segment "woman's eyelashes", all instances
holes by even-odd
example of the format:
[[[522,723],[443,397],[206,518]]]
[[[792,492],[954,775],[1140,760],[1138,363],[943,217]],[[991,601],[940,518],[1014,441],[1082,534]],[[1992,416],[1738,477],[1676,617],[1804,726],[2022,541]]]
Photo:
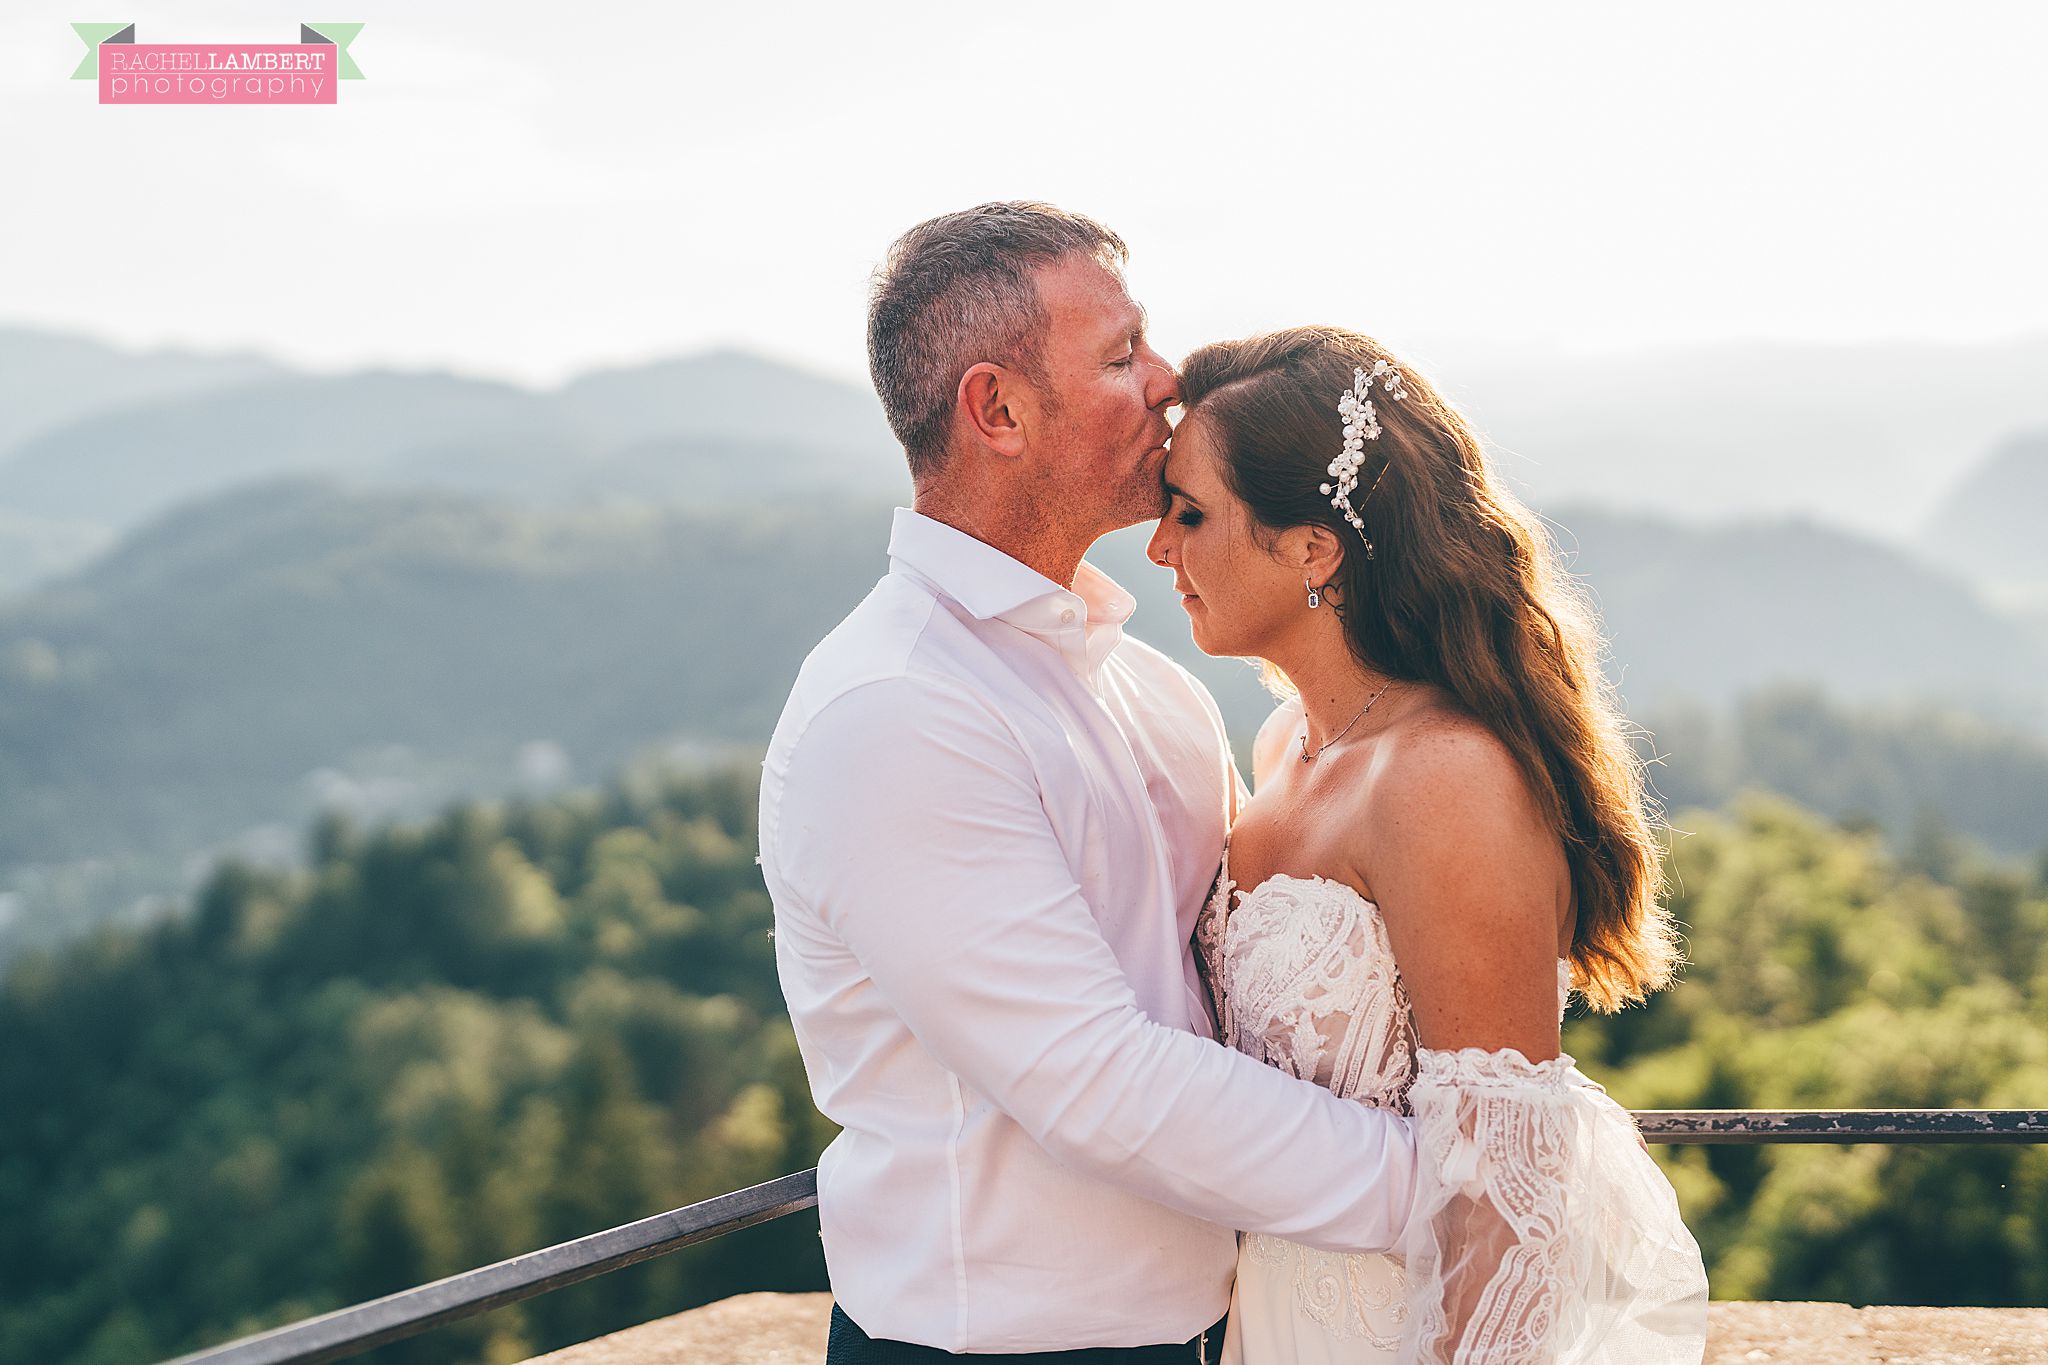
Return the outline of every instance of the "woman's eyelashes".
[[[1200,525],[1203,519],[1203,514],[1195,508],[1189,507],[1182,509],[1175,518],[1179,524],[1191,528]]]

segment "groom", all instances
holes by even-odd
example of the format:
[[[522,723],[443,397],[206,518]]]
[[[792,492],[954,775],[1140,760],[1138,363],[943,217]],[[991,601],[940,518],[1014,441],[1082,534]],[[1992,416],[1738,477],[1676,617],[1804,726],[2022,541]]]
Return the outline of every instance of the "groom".
[[[1215,703],[1187,672],[1121,631],[1134,599],[1081,557],[1103,533],[1155,517],[1177,375],[1145,340],[1143,313],[1124,289],[1125,244],[1101,224],[1041,203],[993,203],[923,222],[897,241],[876,278],[868,330],[872,377],[913,472],[916,510],[897,510],[886,577],[806,660],[763,765],[761,863],[775,906],[777,966],[818,1108],[844,1129],[819,1161],[821,1233],[836,1301],[828,1362],[944,1361],[951,1353],[1082,1362],[1190,1361],[1229,1303],[1239,1227],[1341,1251],[1391,1249],[1407,1217],[1415,1154],[1405,1119],[1346,1101],[1216,1044],[1188,942],[1242,792]]]

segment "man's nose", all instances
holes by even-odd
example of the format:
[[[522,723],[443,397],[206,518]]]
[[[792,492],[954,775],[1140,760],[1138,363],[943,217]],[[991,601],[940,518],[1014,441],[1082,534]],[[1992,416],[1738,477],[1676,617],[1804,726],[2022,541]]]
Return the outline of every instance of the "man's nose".
[[[1174,366],[1147,345],[1146,350],[1146,362],[1151,368],[1152,377],[1147,389],[1148,405],[1155,409],[1161,409],[1179,404],[1181,400],[1180,376]]]

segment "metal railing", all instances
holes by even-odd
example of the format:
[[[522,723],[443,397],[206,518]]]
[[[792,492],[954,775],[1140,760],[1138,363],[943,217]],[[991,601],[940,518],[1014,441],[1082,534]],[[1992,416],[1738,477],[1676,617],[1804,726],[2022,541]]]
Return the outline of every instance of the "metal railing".
[[[812,1169],[295,1323],[175,1359],[164,1365],[320,1365],[815,1206],[816,1170]],[[1649,1110],[1634,1113],[1646,1141],[1660,1145],[1817,1143],[1966,1144],[2048,1142],[2048,1110],[1833,1110],[1829,1111]]]

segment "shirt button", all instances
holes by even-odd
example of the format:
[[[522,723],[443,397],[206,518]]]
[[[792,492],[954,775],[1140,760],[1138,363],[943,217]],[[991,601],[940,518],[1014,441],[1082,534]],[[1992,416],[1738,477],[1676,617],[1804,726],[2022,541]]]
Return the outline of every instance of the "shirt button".
[[[1061,624],[1070,625],[1075,621],[1075,614],[1072,609],[1062,610],[1060,617]]]

